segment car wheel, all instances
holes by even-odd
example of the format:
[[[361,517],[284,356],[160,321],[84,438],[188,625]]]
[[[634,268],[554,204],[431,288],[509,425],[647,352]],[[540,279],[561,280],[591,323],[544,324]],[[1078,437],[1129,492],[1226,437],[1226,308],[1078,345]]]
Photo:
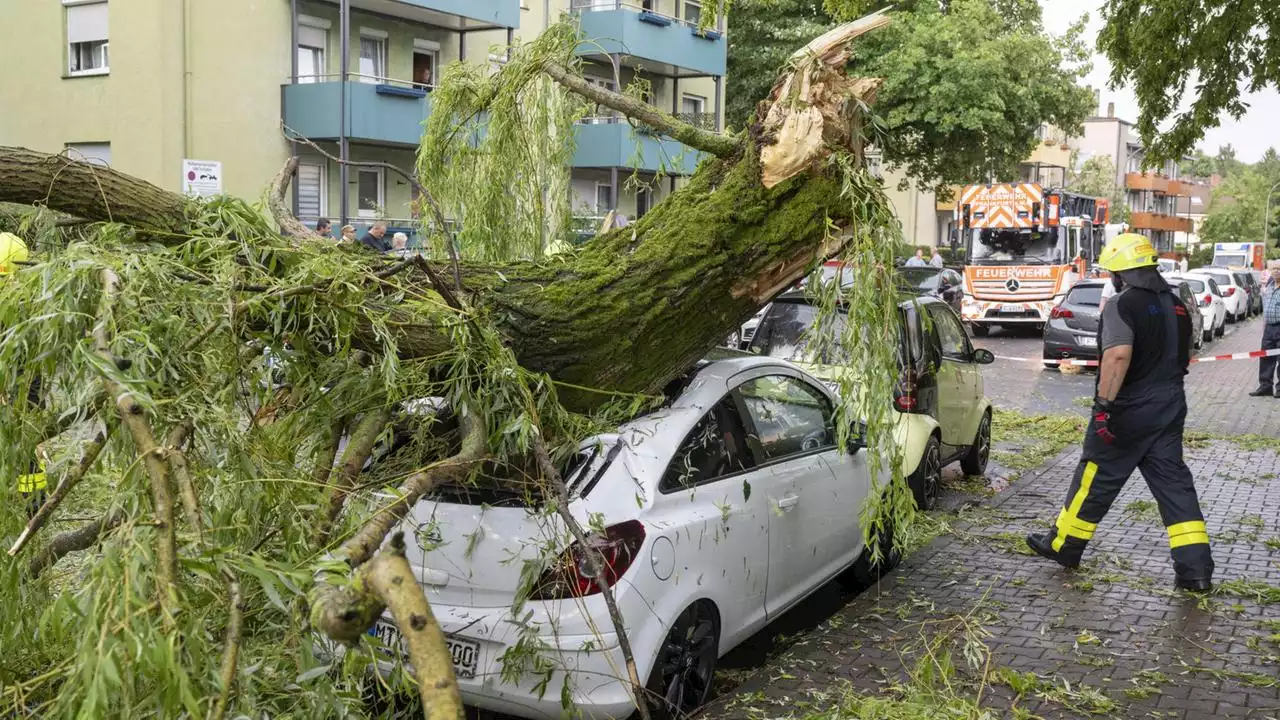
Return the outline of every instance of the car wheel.
[[[991,412],[986,412],[981,420],[973,443],[961,462],[962,469],[968,476],[980,476],[984,474],[988,463],[991,445]]]
[[[988,325],[980,325],[975,323],[970,325],[974,337],[987,337],[991,331]]]
[[[1215,331],[1215,336],[1220,338],[1224,336],[1225,332],[1225,322],[1221,325],[1219,325]]]
[[[1205,330],[1202,334],[1201,348],[1205,344],[1211,342],[1213,338],[1213,332],[1210,328],[1210,330]]]
[[[894,531],[891,523],[878,534],[874,542],[880,549],[880,561],[872,563],[872,543],[867,545],[852,566],[836,578],[847,589],[859,591],[871,586],[884,574],[896,567],[902,555],[893,548]]]
[[[1206,340],[1206,333],[1202,332],[1197,334],[1197,336],[1194,340],[1193,349],[1198,351],[1198,350],[1202,349]]]
[[[922,510],[927,510],[931,508],[938,492],[941,480],[941,465],[940,444],[937,435],[931,435],[927,443],[917,468],[908,479],[908,484],[912,491],[918,508]]]
[[[672,720],[689,716],[706,703],[710,695],[719,652],[719,619],[712,605],[698,601],[686,608],[676,619],[661,646],[646,688],[646,700],[649,704],[650,716],[655,720]]]

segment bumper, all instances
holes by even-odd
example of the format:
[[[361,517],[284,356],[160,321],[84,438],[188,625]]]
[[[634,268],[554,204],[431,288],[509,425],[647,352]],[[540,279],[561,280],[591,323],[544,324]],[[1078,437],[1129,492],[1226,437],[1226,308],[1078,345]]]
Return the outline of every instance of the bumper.
[[[961,312],[962,318],[971,324],[990,325],[1042,324],[1046,322],[1056,302],[1052,300],[1039,300],[1020,303],[1012,302],[996,302],[979,300],[966,296]]]
[[[1096,334],[1071,329],[1061,324],[1061,321],[1054,321],[1046,326],[1043,342],[1043,359],[1074,359],[1095,360],[1099,358],[1099,352],[1096,341]]]

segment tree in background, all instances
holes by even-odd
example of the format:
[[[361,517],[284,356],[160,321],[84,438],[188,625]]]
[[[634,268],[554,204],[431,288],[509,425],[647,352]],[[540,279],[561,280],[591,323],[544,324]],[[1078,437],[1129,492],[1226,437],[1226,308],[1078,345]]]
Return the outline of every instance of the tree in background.
[[[1038,4],[1032,0],[953,0],[944,7],[930,0],[895,4],[895,23],[859,48],[851,61],[852,74],[886,78],[875,104],[883,133],[873,139],[890,169],[901,168],[923,188],[937,188],[987,179],[1007,180],[1018,177],[1018,166],[1034,150],[1037,129],[1045,122],[1071,132],[1078,131],[1093,104],[1091,93],[1076,84],[1087,68],[1088,51],[1080,39],[1083,25],[1074,26],[1058,39],[1044,33]],[[729,49],[730,123],[739,124],[768,91],[773,73],[763,72],[763,66],[784,62],[792,33],[805,37],[814,25],[849,19],[884,4],[850,0],[825,0],[819,13],[818,0],[739,0],[734,5],[734,38]]]
[[[1105,24],[1097,45],[1112,64],[1111,86],[1133,86],[1139,104],[1138,130],[1148,151],[1148,160],[1155,163],[1182,158],[1202,138],[1206,130],[1218,126],[1224,113],[1238,119],[1248,108],[1240,95],[1280,83],[1280,15],[1273,0],[1238,0],[1226,3],[1188,3],[1181,0],[1109,0],[1102,9]],[[1183,97],[1195,97],[1187,112],[1177,112]],[[1173,125],[1162,133],[1161,125],[1171,118]]]
[[[1117,182],[1116,175],[1116,168],[1112,159],[1105,155],[1097,155],[1081,163],[1071,174],[1068,180],[1068,189],[1089,196],[1109,199],[1111,204],[1111,223],[1128,223],[1130,216],[1130,210],[1125,200],[1124,192]],[[1072,167],[1076,167],[1074,156]]]
[[[1192,156],[1184,160],[1180,166],[1180,172],[1182,176],[1187,177],[1207,178],[1217,173],[1217,167],[1213,158],[1209,156],[1201,150],[1196,150]]]
[[[1207,215],[1199,230],[1200,240],[1205,243],[1257,241],[1262,235],[1269,191],[1280,178],[1280,164],[1274,164],[1269,168],[1260,163],[1254,166],[1245,166],[1214,189]],[[1268,244],[1273,246],[1280,237],[1280,223],[1276,222],[1280,207],[1280,193],[1271,198],[1271,220],[1267,234]]]

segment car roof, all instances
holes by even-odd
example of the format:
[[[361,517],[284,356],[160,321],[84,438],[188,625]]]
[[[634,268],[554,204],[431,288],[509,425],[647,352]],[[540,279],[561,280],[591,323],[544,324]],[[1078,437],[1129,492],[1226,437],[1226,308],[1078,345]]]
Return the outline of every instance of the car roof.
[[[944,300],[930,295],[916,295],[908,293],[899,293],[899,308],[908,308],[915,304],[925,305],[930,304],[937,304],[948,305]],[[808,297],[804,289],[797,289],[784,292],[775,298],[773,302],[785,302],[813,304],[812,300]]]

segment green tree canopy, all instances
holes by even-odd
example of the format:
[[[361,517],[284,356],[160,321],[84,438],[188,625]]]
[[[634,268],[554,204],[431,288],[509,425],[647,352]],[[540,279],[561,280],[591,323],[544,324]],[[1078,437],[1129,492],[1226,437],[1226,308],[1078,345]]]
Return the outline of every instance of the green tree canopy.
[[[1128,222],[1130,214],[1123,188],[1117,184],[1116,168],[1111,157],[1106,155],[1097,155],[1086,160],[1073,170],[1068,180],[1068,189],[1089,196],[1109,199],[1111,204],[1111,219],[1112,223]]]
[[[1223,3],[1189,3],[1182,0],[1110,0],[1103,7],[1104,28],[1097,45],[1112,63],[1111,85],[1133,87],[1139,104],[1138,129],[1152,163],[1181,159],[1202,138],[1206,130],[1218,126],[1224,114],[1238,119],[1248,109],[1240,95],[1280,83],[1280,13],[1274,0],[1239,0]],[[1184,97],[1194,98],[1188,111],[1177,112]],[[1162,132],[1160,126],[1172,117],[1172,125]]]
[[[1261,163],[1252,167],[1246,166],[1214,189],[1207,215],[1199,230],[1200,241],[1210,243],[1256,241],[1262,236],[1268,205],[1268,195],[1280,179],[1280,167],[1268,167]],[[1277,220],[1280,213],[1280,191],[1270,197],[1270,222],[1267,234],[1268,243],[1273,246],[1280,237],[1280,224]]]
[[[1086,70],[1087,50],[1080,40],[1080,24],[1056,39],[1043,32],[1038,4],[1031,0],[952,0],[945,9],[933,1],[910,2],[895,7],[895,23],[861,43],[851,65],[853,73],[886,79],[873,108],[882,121],[883,135],[875,139],[888,166],[902,169],[923,187],[940,187],[987,179],[1016,179],[1018,166],[1034,150],[1036,130],[1045,122],[1072,132],[1079,129],[1093,102],[1090,93],[1076,84]],[[729,69],[732,124],[746,123],[755,104],[768,93],[773,74],[760,72],[762,66],[785,63],[792,33],[811,34],[811,27],[853,18],[874,7],[858,0],[826,0],[820,13],[817,0],[740,0],[734,4],[735,41],[730,45]]]

